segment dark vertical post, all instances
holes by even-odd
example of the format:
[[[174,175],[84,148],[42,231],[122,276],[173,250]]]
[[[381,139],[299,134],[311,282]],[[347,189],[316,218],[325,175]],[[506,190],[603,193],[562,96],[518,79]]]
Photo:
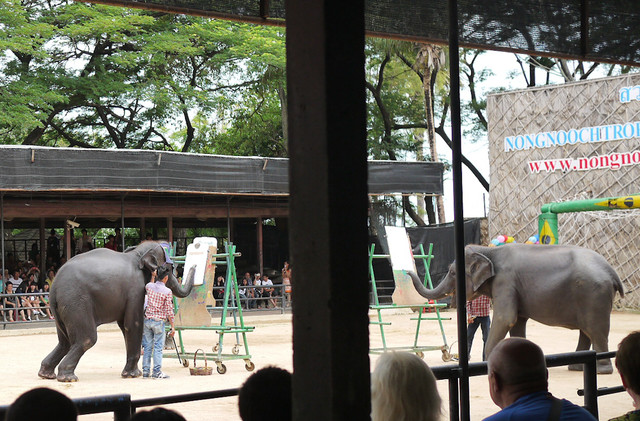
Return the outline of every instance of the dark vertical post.
[[[1,247],[0,247],[2,255],[1,257],[2,261],[2,276],[4,276],[5,266],[5,260],[6,256],[5,251],[5,243],[4,238],[5,240],[4,227],[4,193],[0,193],[0,237]],[[4,289],[4,282],[3,287]]]
[[[263,222],[261,217],[257,218],[256,232],[257,250],[259,271],[261,275],[264,275],[264,262],[263,239]]]
[[[346,3],[336,0],[287,0],[287,62],[290,166],[290,241],[293,293],[293,343],[294,353],[293,398],[293,419],[297,421],[320,420],[369,420],[370,400],[368,343],[367,172],[364,55],[364,0],[356,0]]]
[[[45,279],[42,277],[46,275],[46,258],[45,254],[46,250],[45,225],[45,219],[41,217],[40,219],[39,234],[39,244],[40,262],[34,262],[40,269],[40,280]]]
[[[123,251],[126,249],[125,244],[125,223],[124,214],[125,216],[124,207],[124,193],[121,197],[121,234],[122,242],[121,246]]]
[[[64,234],[65,244],[64,243],[65,250],[65,256],[67,262],[72,256],[71,243],[72,245],[71,236],[71,231],[69,225],[65,219],[64,228]]]
[[[172,216],[168,216],[170,217],[167,217],[167,233],[168,241],[173,247],[173,220]]]
[[[598,408],[597,373],[597,365],[596,352],[591,350],[591,355],[588,362],[583,365],[584,395],[584,407],[598,420]]]
[[[452,146],[452,163],[454,210],[454,227],[455,249],[457,281],[457,295],[458,337],[459,363],[461,371],[459,381],[460,419],[466,421],[470,420],[468,365],[466,310],[464,246],[464,216],[463,209],[461,131],[460,99],[459,58],[458,21],[457,0],[449,0],[449,39],[451,102]]]

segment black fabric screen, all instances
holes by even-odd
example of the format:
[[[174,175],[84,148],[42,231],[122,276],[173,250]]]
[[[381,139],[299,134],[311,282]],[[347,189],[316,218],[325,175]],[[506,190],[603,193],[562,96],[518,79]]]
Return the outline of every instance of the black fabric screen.
[[[610,61],[635,65],[640,65],[640,42],[635,25],[640,19],[640,9],[636,0],[458,0],[460,29],[459,40],[461,46],[498,50],[515,51],[537,55],[549,55],[595,61]],[[448,41],[447,0],[365,0],[365,27],[369,34],[390,38],[400,38],[446,45]],[[92,2],[196,15],[274,25],[285,26],[285,11],[284,0],[90,0]],[[333,13],[342,13],[337,7]]]

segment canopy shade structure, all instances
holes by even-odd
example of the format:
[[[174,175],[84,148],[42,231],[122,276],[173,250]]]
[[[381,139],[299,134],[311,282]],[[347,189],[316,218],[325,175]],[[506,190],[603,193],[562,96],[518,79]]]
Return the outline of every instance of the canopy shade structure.
[[[553,0],[459,0],[459,45],[464,47],[517,52],[534,55],[560,57],[602,62],[613,62],[632,65],[640,65],[640,42],[635,35],[635,25],[640,18],[640,10],[634,0],[566,0],[561,2]],[[447,0],[365,0],[365,28],[369,35],[448,45]],[[217,0],[213,1],[197,0],[92,0],[89,2],[176,13],[180,13],[269,25],[286,26],[284,0]],[[333,13],[342,13],[337,8]],[[348,1],[343,7],[349,7]]]
[[[206,219],[220,219],[222,224],[228,218],[285,218],[289,216],[289,160],[284,158],[241,157],[144,150],[118,150],[38,147],[32,146],[0,146],[3,163],[0,167],[0,193],[3,197],[2,209],[5,220],[11,221],[13,227],[32,227],[34,218],[44,218],[61,223],[70,216],[84,217],[83,226],[100,226],[107,220],[119,219],[123,212],[130,218],[175,218],[174,226],[193,226]],[[368,161],[368,191],[370,195],[399,194],[443,194],[443,163],[422,162]]]
[[[58,148],[27,146],[0,146],[3,162],[0,168],[0,191],[54,192],[58,191],[85,192],[153,192],[176,193],[202,193],[216,195],[230,195],[285,196],[289,194],[289,160],[285,158],[243,157],[142,150]],[[444,164],[436,162],[368,161],[369,195],[391,194],[443,194],[443,178]]]

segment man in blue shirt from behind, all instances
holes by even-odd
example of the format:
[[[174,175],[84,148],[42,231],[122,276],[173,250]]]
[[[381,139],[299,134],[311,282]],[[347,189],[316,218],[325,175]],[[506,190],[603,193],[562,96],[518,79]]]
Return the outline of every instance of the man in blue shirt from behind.
[[[517,420],[522,421],[584,421],[592,421],[596,420],[587,410],[564,399],[557,399],[548,392],[548,373],[543,352],[535,343],[523,338],[514,337],[505,339],[494,348],[488,358],[488,375],[490,395],[495,404],[503,410],[485,419],[485,421]]]

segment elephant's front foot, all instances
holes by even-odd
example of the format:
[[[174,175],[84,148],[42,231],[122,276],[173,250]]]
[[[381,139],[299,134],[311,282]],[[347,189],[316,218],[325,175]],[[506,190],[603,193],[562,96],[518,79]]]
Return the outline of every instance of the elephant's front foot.
[[[46,368],[42,365],[38,373],[38,376],[44,379],[56,379],[56,375],[53,369]]]
[[[584,369],[584,364],[580,363],[581,364],[572,364],[568,365],[568,370],[573,371],[583,371]]]
[[[60,382],[76,382],[78,381],[78,377],[73,373],[68,373],[64,374],[60,372],[57,376],[57,380]]]
[[[598,360],[597,365],[597,373],[600,374],[612,374],[613,372],[613,367],[610,360],[606,359],[608,360]]]
[[[613,367],[610,360],[599,360],[597,363],[597,374],[613,374]],[[584,364],[572,364],[567,367],[571,371],[583,371],[584,367]]]
[[[142,373],[137,367],[135,369],[131,370],[127,370],[126,368],[122,371],[121,376],[124,378],[134,378],[139,377],[143,374]]]

